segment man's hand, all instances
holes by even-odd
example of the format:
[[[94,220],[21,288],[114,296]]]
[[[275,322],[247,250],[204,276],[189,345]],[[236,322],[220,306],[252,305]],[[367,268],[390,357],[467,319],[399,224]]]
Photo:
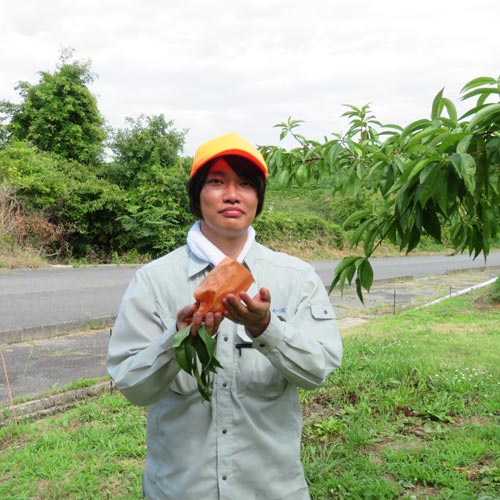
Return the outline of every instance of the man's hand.
[[[190,332],[192,336],[197,336],[200,325],[204,325],[209,335],[214,336],[217,332],[220,324],[225,317],[220,313],[209,312],[204,316],[200,313],[196,313],[197,303],[187,306],[180,310],[177,316],[177,323],[176,321],[177,331],[190,325],[192,326]]]
[[[267,327],[270,321],[270,306],[271,298],[270,291],[265,288],[261,288],[258,294],[252,298],[245,292],[241,292],[237,298],[234,294],[229,294],[223,299],[223,303],[226,309],[224,316],[236,323],[244,325],[255,338],[261,335]]]

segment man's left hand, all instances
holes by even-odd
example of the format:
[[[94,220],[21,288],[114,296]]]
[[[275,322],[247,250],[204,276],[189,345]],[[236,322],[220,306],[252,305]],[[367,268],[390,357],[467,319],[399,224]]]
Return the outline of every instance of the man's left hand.
[[[270,306],[271,298],[270,291],[266,288],[261,288],[258,294],[252,298],[245,292],[241,292],[238,297],[233,294],[229,294],[223,299],[223,303],[226,309],[224,316],[236,323],[244,325],[255,338],[261,335],[267,327],[270,321]]]

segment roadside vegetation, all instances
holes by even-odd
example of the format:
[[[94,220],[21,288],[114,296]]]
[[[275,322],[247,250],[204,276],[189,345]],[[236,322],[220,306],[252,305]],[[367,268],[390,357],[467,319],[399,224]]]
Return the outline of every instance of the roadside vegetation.
[[[463,296],[430,307],[375,319],[364,325],[343,331],[345,354],[342,366],[321,389],[301,393],[304,412],[304,426],[302,442],[303,461],[313,500],[356,499],[497,499],[500,488],[500,370],[498,356],[500,313],[497,284],[473,296]],[[81,404],[63,413],[31,422],[7,425],[0,429],[0,497],[7,499],[140,499],[140,483],[145,454],[145,410],[132,406],[117,392]]]
[[[367,106],[347,106],[348,131],[330,134],[319,141],[300,135],[301,120],[291,119],[277,125],[279,139],[291,138],[296,147],[289,149],[273,145],[260,145],[270,167],[269,193],[265,211],[255,222],[260,241],[274,249],[288,251],[306,259],[345,257],[334,278],[340,286],[355,279],[357,291],[369,290],[373,277],[369,256],[416,251],[463,251],[488,254],[494,244],[498,245],[500,142],[500,79],[481,76],[464,85],[461,98],[471,103],[470,109],[460,118],[453,103],[441,90],[431,103],[429,116],[406,126],[379,123]],[[114,129],[106,124],[90,88],[96,77],[89,61],[75,60],[73,49],[63,49],[54,71],[40,71],[36,83],[18,82],[19,103],[0,100],[0,267],[34,267],[47,263],[94,263],[145,262],[184,244],[186,230],[192,222],[185,187],[191,160],[182,153],[187,131],[175,129],[174,122],[163,115],[128,117],[124,128]]]

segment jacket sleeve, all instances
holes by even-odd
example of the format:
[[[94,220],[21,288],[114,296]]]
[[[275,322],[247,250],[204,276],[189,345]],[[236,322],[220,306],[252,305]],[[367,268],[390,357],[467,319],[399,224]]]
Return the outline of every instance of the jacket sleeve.
[[[111,335],[108,349],[107,370],[119,390],[133,403],[139,405],[148,405],[158,399],[165,388],[169,386],[180,370],[172,344],[172,338],[176,331],[175,318],[171,318],[167,326],[159,313],[160,309],[147,284],[147,277],[138,271],[125,293]]]
[[[312,269],[307,275],[299,289],[295,311],[288,311],[286,321],[276,315],[271,313],[271,321],[267,328],[260,336],[253,339],[253,346],[268,358],[273,365],[287,380],[304,389],[312,389],[321,385],[328,375],[341,364],[342,354],[342,344],[334,311],[324,286],[317,274]]]

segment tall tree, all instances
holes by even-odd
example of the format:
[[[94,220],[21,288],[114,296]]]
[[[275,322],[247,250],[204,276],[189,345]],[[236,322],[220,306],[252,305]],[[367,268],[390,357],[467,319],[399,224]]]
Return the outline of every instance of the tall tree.
[[[99,111],[96,99],[87,86],[94,81],[95,76],[91,71],[90,61],[72,61],[73,53],[72,49],[64,49],[61,54],[59,63],[55,72],[41,71],[38,83],[19,82],[16,88],[22,99],[20,104],[5,102],[0,103],[0,113],[11,119],[4,127],[4,140],[14,140],[25,141],[34,145],[43,151],[53,152],[66,159],[88,164],[95,164],[100,161],[103,153],[106,134],[103,118]]]
[[[121,188],[125,198],[125,210],[116,220],[122,227],[120,239],[123,250],[134,250],[154,256],[171,250],[184,241],[185,226],[192,218],[189,212],[189,204],[185,187],[190,165],[188,160],[180,156],[184,143],[186,132],[173,129],[173,121],[167,121],[163,115],[149,117],[141,116],[136,120],[128,118],[126,128],[113,131],[110,147],[114,154],[114,162],[104,166],[99,175]]]
[[[498,223],[500,219],[500,90],[500,78],[479,77],[466,84],[462,90],[462,100],[473,100],[471,108],[459,118],[455,104],[440,91],[433,100],[430,117],[418,120],[403,128],[397,125],[383,125],[374,118],[367,105],[360,108],[351,105],[345,114],[350,120],[351,126],[345,135],[337,134],[321,143],[306,138],[298,133],[301,120],[291,120],[277,125],[281,130],[281,139],[291,134],[300,145],[290,150],[272,146],[262,148],[273,174],[277,176],[279,182],[304,184],[309,179],[323,177],[336,190],[368,188],[379,195],[374,205],[353,214],[344,222],[348,225],[358,224],[351,238],[352,247],[362,246],[363,254],[345,257],[336,269],[331,288],[338,284],[342,292],[345,283],[355,279],[358,295],[363,301],[362,288],[369,290],[373,280],[373,271],[368,259],[382,242],[389,241],[409,253],[418,246],[422,235],[427,234],[440,243],[445,231],[449,242],[457,252],[467,251],[476,258],[482,252],[487,257],[492,242],[498,233]]]
[[[179,155],[183,149],[186,131],[178,131],[173,128],[173,121],[167,121],[164,115],[148,116],[141,115],[138,119],[126,118],[126,128],[114,130],[110,142],[110,147],[114,155],[114,161],[105,177],[126,189],[144,181],[150,180],[152,168],[159,167],[167,170],[177,165]]]

